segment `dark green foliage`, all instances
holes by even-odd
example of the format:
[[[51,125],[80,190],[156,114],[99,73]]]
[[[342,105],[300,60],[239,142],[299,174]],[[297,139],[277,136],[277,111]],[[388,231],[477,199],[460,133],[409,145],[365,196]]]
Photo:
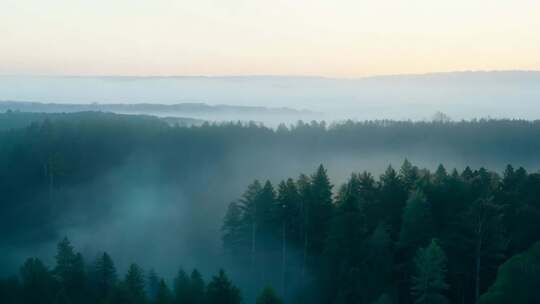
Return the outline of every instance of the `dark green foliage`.
[[[220,270],[218,275],[214,276],[208,284],[207,289],[207,294],[206,299],[208,304],[237,304],[241,303],[241,299],[240,290],[232,284],[232,283],[228,278],[223,270]]]
[[[540,242],[537,242],[529,249],[522,253],[515,255],[499,267],[497,277],[495,282],[481,298],[479,303],[484,304],[496,304],[511,303],[515,304],[536,303],[540,303]]]
[[[175,303],[182,304],[199,304],[204,303],[205,299],[206,286],[201,274],[198,270],[194,269],[189,277],[183,269],[180,269],[177,275],[174,280],[174,299]]]
[[[145,286],[144,273],[142,269],[136,264],[131,264],[122,283],[126,293],[127,297],[129,303],[134,304],[143,304],[147,302],[147,296],[145,290]]]
[[[7,304],[13,304],[20,303],[22,289],[21,291],[21,285],[18,278],[14,276],[4,279],[0,279],[0,302]]]
[[[540,209],[537,199],[522,199],[540,186],[535,174],[527,174],[523,169],[518,173],[509,168],[502,179],[495,173],[482,168],[474,170],[467,166],[461,173],[453,169],[450,174],[441,164],[434,173],[424,169],[419,169],[406,160],[399,174],[390,167],[377,181],[369,173],[353,174],[332,199],[331,186],[322,167],[312,176],[303,175],[295,182],[289,179],[280,183],[275,201],[282,208],[267,209],[258,220],[272,230],[265,240],[261,234],[244,234],[237,243],[224,240],[225,249],[236,250],[238,263],[246,262],[254,247],[240,247],[235,244],[265,242],[254,248],[265,248],[268,281],[287,302],[338,303],[371,303],[375,301],[409,303],[416,301],[428,303],[446,302],[472,304],[494,282],[497,268],[508,254],[515,254],[517,249],[540,238],[533,220]],[[249,209],[233,204],[229,210],[228,231],[241,231],[250,218]],[[326,234],[321,255],[309,244],[318,241],[310,233]],[[244,197],[260,198],[264,187],[253,183]],[[325,189],[324,202],[314,199],[316,184]],[[260,273],[244,272],[244,280],[260,282]],[[515,221],[515,216],[519,216],[532,231],[523,230]],[[312,214],[322,206],[328,206],[323,217]],[[259,284],[246,284],[248,291],[263,287]],[[518,211],[525,207],[530,216]],[[434,237],[440,241],[429,243]],[[430,282],[427,286],[419,283]],[[525,180],[531,184],[524,186]]]
[[[115,267],[111,257],[105,252],[99,255],[88,271],[88,283],[78,294],[66,287],[72,277],[73,269],[78,269],[78,263],[68,263],[68,257],[82,261],[82,255],[76,251],[65,237],[58,245],[58,252],[56,256],[57,264],[53,271],[49,270],[42,261],[36,258],[28,258],[20,269],[19,277],[11,277],[4,279],[0,279],[0,304],[72,304],[76,303],[103,304],[200,304],[225,303],[238,304],[242,302],[240,291],[228,278],[222,269],[207,286],[200,272],[194,268],[189,277],[181,268],[174,280],[174,291],[171,290],[164,279],[158,276],[155,271],[150,270],[145,280],[144,271],[136,264],[131,264],[126,273],[123,280],[118,281]]]
[[[190,303],[191,299],[190,294],[191,296],[191,282],[189,277],[183,269],[179,269],[174,281],[173,289],[175,297],[175,302],[179,304],[184,303]]]
[[[109,301],[113,295],[113,293],[117,283],[117,278],[116,269],[112,260],[110,256],[104,251],[96,260],[94,264],[94,268],[92,274],[92,279],[95,285],[95,289],[97,293],[96,296],[99,303],[105,303]]]
[[[0,134],[0,225],[2,249],[30,244],[35,240],[50,240],[72,220],[82,225],[101,218],[116,203],[112,188],[123,189],[103,178],[112,170],[133,160],[138,174],[128,173],[142,185],[148,172],[139,171],[139,163],[148,160],[161,169],[153,181],[166,182],[186,192],[186,201],[197,202],[201,209],[219,206],[218,201],[229,201],[252,176],[281,177],[288,169],[343,156],[370,157],[382,152],[422,159],[421,151],[439,156],[451,165],[464,168],[464,158],[472,166],[458,171],[441,165],[433,172],[419,168],[406,160],[397,172],[390,166],[378,179],[367,173],[355,174],[335,193],[324,167],[317,168],[316,173],[282,181],[254,182],[241,199],[232,203],[223,223],[223,244],[233,278],[239,281],[251,303],[263,286],[271,285],[285,302],[347,302],[368,303],[389,299],[408,304],[415,300],[410,294],[415,252],[435,237],[448,257],[446,279],[449,288],[443,292],[450,302],[471,304],[494,283],[499,266],[508,258],[524,251],[540,238],[540,174],[535,170],[540,148],[538,141],[540,134],[539,122],[492,120],[449,123],[401,122],[347,122],[329,127],[319,123],[300,123],[296,126],[275,131],[253,124],[204,125],[190,128],[172,128],[158,119],[100,113],[79,113],[47,120],[43,116],[27,127],[5,119]],[[117,281],[112,260],[103,256],[86,268],[83,257],[66,240],[60,243],[55,265],[50,270],[38,261],[29,261],[21,270],[20,282],[0,280],[0,302],[18,295],[29,303],[84,302],[130,303],[134,287],[125,280]],[[205,294],[206,286],[192,275],[187,276],[186,293],[174,283],[174,300],[190,294]],[[529,166],[530,172],[522,168],[507,167],[502,176],[477,166],[484,163],[499,171],[507,161]],[[84,193],[76,193],[78,188],[89,183],[97,183]],[[12,119],[23,119],[24,113],[17,113]],[[150,290],[145,279],[141,291]],[[154,300],[158,292],[150,292],[148,298]],[[238,159],[232,156],[245,151]],[[205,222],[215,224],[215,218]]]
[[[446,262],[447,264],[446,256],[436,240],[432,240],[430,244],[427,247],[419,249],[414,260],[415,264],[415,273],[412,282],[412,293],[415,298],[415,304],[443,304],[449,302],[443,294],[448,288],[446,281]]]
[[[434,232],[433,229],[433,225],[431,207],[423,193],[419,191],[415,191],[410,194],[403,212],[399,241],[399,247],[414,251],[421,246],[425,246],[429,241]]]
[[[20,270],[22,289],[22,302],[29,304],[47,304],[53,302],[59,289],[55,280],[52,274],[46,266],[38,258],[28,258]]]
[[[187,303],[198,304],[204,303],[205,299],[205,283],[201,274],[197,269],[194,269],[191,274],[190,277],[190,291],[191,297],[190,295],[191,301]]]
[[[61,242],[58,243],[57,249],[57,253],[55,257],[56,261],[56,266],[53,272],[60,282],[61,288],[61,296],[68,301],[82,302],[88,295],[85,290],[86,282],[86,278],[85,267],[82,255],[75,252],[73,247],[68,239],[64,238]]]
[[[256,300],[256,304],[283,304],[283,302],[276,293],[271,287],[265,287],[258,296]]]
[[[316,172],[312,175],[311,179],[310,196],[308,200],[307,223],[307,236],[308,250],[315,256],[322,254],[329,229],[332,212],[332,190],[333,186],[330,182],[325,168],[321,165],[320,165]]]
[[[163,279],[160,279],[158,283],[158,287],[154,298],[152,302],[156,304],[172,304],[173,300],[172,295],[170,290]]]
[[[335,213],[332,219],[330,230],[326,244],[326,250],[325,255],[329,262],[327,271],[329,278],[333,279],[324,285],[334,285],[338,283],[339,285],[332,288],[329,292],[331,297],[338,295],[341,301],[348,304],[352,301],[362,301],[365,295],[363,288],[363,280],[361,274],[363,270],[366,246],[364,242],[366,235],[365,219],[359,195],[359,182],[355,174],[350,179],[348,183],[341,188],[338,194]],[[339,282],[348,282],[347,284],[339,284]]]

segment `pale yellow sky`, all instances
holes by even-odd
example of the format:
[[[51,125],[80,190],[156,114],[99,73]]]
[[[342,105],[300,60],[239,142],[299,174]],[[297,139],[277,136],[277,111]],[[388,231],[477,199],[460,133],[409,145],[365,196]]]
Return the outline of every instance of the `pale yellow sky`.
[[[269,74],[317,75],[339,77],[353,77],[370,75],[472,70],[540,69],[540,1],[536,0],[380,0],[376,1],[354,0],[271,0],[264,1],[248,0],[0,0],[0,74],[81,75],[224,75]]]

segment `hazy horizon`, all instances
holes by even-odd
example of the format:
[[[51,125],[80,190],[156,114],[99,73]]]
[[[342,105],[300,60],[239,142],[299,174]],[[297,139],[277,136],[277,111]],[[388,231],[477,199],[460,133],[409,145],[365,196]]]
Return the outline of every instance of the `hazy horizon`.
[[[323,119],[329,121],[348,119],[363,120],[379,119],[418,120],[430,119],[435,112],[441,111],[458,120],[489,117],[496,118],[517,118],[533,120],[540,118],[540,71],[499,71],[495,72],[465,72],[398,75],[344,79],[324,77],[283,76],[163,77],[116,77],[112,76],[102,77],[78,76],[74,77],[14,76],[0,76],[0,101],[24,101],[48,103],[101,104],[160,104],[201,103],[212,105],[250,106],[272,108],[288,108],[318,112],[318,117],[295,116],[264,118],[242,115],[229,115],[218,117],[214,115],[187,115],[183,113],[174,113],[178,115],[209,120],[259,120],[274,126],[281,122],[287,123],[301,119]]]

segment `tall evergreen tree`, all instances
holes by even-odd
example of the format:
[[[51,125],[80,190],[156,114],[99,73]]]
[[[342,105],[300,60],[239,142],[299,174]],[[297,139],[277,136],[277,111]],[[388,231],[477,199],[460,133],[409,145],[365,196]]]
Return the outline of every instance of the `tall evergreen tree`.
[[[187,303],[196,304],[200,304],[204,303],[205,297],[205,283],[201,274],[197,269],[194,269],[191,274],[190,277],[190,301]]]
[[[399,234],[403,209],[405,207],[408,194],[407,190],[403,185],[395,170],[390,165],[386,170],[384,174],[381,175],[380,180],[380,214],[376,217],[390,225],[390,232],[393,240],[399,240]]]
[[[55,257],[56,261],[56,266],[54,270],[55,275],[57,276],[63,289],[63,292],[69,301],[81,302],[88,296],[85,294],[86,278],[85,267],[83,258],[81,254],[75,252],[73,247],[66,236],[63,240],[58,243],[57,248],[57,253]]]
[[[94,266],[94,274],[97,285],[98,297],[98,302],[104,302],[111,297],[117,282],[117,276],[115,267],[113,262],[110,256],[105,252],[96,259]]]
[[[208,284],[207,289],[207,304],[240,304],[242,300],[239,289],[235,286],[232,283],[228,278],[223,270],[220,270],[218,275],[214,276]]]
[[[315,256],[322,254],[329,229],[332,212],[332,190],[333,186],[328,178],[326,169],[321,164],[313,175],[312,174],[311,180],[310,197],[308,202],[309,206],[307,229],[308,229],[308,250]]]
[[[330,262],[328,272],[335,273],[334,279],[324,285],[330,286],[338,284],[329,294],[331,298],[339,295],[340,299],[345,302],[358,301],[363,304],[364,295],[361,286],[363,283],[360,273],[363,260],[365,256],[365,242],[366,234],[365,217],[362,208],[359,194],[360,186],[357,176],[353,174],[346,185],[341,188],[338,194],[335,214],[332,220],[331,226],[327,241],[325,254]],[[344,281],[349,282],[346,284],[339,284]]]
[[[42,261],[36,258],[28,258],[20,269],[20,274],[22,282],[22,303],[29,304],[46,304],[53,303],[54,300],[58,291],[57,285],[52,274],[42,262]]]
[[[416,186],[416,184],[420,176],[419,175],[419,169],[411,164],[408,159],[405,159],[400,169],[399,177],[401,180],[404,186],[408,191],[412,191]]]
[[[185,271],[181,268],[180,268],[175,278],[173,287],[174,291],[175,303],[179,304],[190,303],[191,299],[190,295],[191,291],[191,282],[189,277]]]
[[[286,181],[282,181],[278,187],[278,193],[276,201],[277,205],[276,209],[277,209],[278,222],[281,227],[280,243],[281,251],[281,273],[280,277],[281,285],[281,292],[284,297],[286,297],[287,291],[287,275],[289,271],[289,261],[290,252],[302,248],[302,241],[301,200],[295,182],[290,178]]]
[[[163,279],[158,280],[158,286],[155,297],[152,302],[156,304],[172,304],[173,302],[172,296],[170,290]]]
[[[137,264],[131,264],[124,279],[124,284],[126,289],[130,304],[143,304],[147,302],[147,296],[145,290],[145,283],[143,271]]]
[[[446,256],[436,240],[432,240],[430,244],[426,247],[418,250],[415,260],[416,271],[412,279],[413,284],[411,290],[412,290],[412,294],[415,298],[415,304],[443,304],[448,302],[447,298],[444,296],[444,292],[449,288],[446,282]]]
[[[402,227],[400,231],[399,246],[404,249],[412,250],[414,252],[418,247],[427,245],[433,233],[433,224],[430,204],[427,201],[425,196],[422,192],[416,191],[411,193],[408,200],[405,208],[403,212],[402,223]]]

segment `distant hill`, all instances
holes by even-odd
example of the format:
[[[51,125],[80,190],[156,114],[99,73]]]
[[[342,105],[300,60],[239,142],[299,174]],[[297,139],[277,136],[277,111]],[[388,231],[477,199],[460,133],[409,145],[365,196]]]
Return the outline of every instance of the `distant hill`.
[[[203,120],[222,121],[234,121],[238,120],[263,122],[272,125],[272,121],[295,121],[299,119],[309,119],[316,114],[306,110],[301,111],[289,108],[271,108],[259,106],[210,105],[202,103],[157,104],[147,103],[124,104],[114,103],[109,104],[91,103],[82,104],[70,103],[51,103],[31,102],[9,101],[0,101],[0,112],[15,111],[34,113],[69,113],[95,111],[122,114],[149,115],[161,117],[168,122],[178,122],[182,125],[186,124],[190,119],[193,120],[187,124],[200,124]]]
[[[203,119],[232,119],[268,121],[268,116],[286,121],[301,119],[322,118],[327,120],[358,119],[411,119],[415,120],[429,118],[435,111],[441,111],[456,119],[467,119],[479,117],[540,119],[540,71],[487,71],[483,72],[462,72],[413,75],[396,75],[346,79],[294,76],[167,77],[48,77],[0,76],[0,100],[30,101],[63,104],[85,103],[83,110],[101,109],[115,112],[126,111],[179,112],[188,114],[182,115]],[[319,114],[310,116],[304,111],[290,109],[307,109]],[[60,111],[64,106],[48,105],[49,109],[53,107]],[[138,105],[127,106],[121,105],[127,103]],[[65,106],[67,110],[77,106]],[[217,113],[229,115],[217,117]],[[255,116],[262,114],[262,119]]]
[[[143,123],[157,125],[186,126],[200,125],[205,121],[191,118],[179,117],[166,117],[160,118],[148,115],[129,115],[117,114],[106,112],[100,112],[88,111],[68,113],[55,113],[33,112],[22,112],[9,110],[0,114],[0,131],[27,127],[33,124],[39,124],[47,120],[55,122],[69,122],[78,121],[82,123],[89,120],[96,120],[100,119],[104,121],[107,119],[118,121],[124,121],[144,125]]]
[[[163,114],[172,113],[185,113],[190,114],[213,113],[231,113],[254,114],[269,114],[290,115],[302,113],[311,113],[307,110],[301,111],[289,108],[270,108],[259,106],[244,106],[222,105],[210,105],[203,103],[186,103],[170,104],[148,103],[121,104],[117,103],[84,103],[80,104],[76,103],[50,103],[34,102],[12,101],[0,101],[0,111],[5,111],[9,110],[31,112],[57,113],[66,112],[95,111],[99,111],[121,113],[159,113]]]

